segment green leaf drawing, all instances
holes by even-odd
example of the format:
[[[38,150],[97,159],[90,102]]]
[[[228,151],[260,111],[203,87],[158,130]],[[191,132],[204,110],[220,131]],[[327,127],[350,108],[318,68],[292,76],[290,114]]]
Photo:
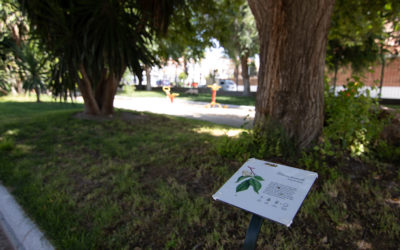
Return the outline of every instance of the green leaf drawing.
[[[241,176],[237,179],[236,183],[237,183],[244,179],[251,177],[252,176]]]
[[[258,194],[258,192],[261,188],[262,184],[257,180],[254,178],[253,178],[249,180],[249,184],[253,187],[254,191]]]
[[[250,181],[252,179],[250,179],[248,180],[247,180],[239,184],[236,188],[236,192],[238,192],[243,191],[248,189],[250,185]]]
[[[254,176],[255,179],[259,181],[264,181],[264,179],[260,176]]]

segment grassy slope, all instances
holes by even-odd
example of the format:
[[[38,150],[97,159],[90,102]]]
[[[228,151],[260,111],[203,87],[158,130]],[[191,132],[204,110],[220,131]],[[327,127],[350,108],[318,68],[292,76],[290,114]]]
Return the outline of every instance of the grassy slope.
[[[1,121],[0,126],[0,179],[16,196],[18,200],[46,233],[57,248],[64,249],[132,249],[137,246],[145,248],[175,248],[238,249],[242,245],[250,215],[236,208],[213,201],[211,196],[242,164],[219,156],[214,146],[223,139],[206,132],[223,127],[199,121],[141,113],[131,113],[127,119],[120,112],[113,121],[92,121],[73,118],[77,110],[67,110],[74,107],[70,105],[0,102]],[[400,234],[399,208],[388,189],[383,185],[379,171],[351,177],[344,174],[333,180],[321,175],[289,229],[271,222],[265,222],[258,243],[261,248],[268,246],[274,249],[295,248],[355,248],[360,247],[397,248]],[[10,117],[14,117],[12,122],[2,122]]]

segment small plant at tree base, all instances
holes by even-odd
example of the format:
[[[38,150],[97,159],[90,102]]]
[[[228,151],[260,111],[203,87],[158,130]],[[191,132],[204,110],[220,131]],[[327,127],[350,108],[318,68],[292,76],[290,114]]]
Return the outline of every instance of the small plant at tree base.
[[[267,159],[271,157],[282,157],[288,159],[294,159],[298,152],[295,147],[295,145],[291,139],[287,136],[283,128],[277,123],[267,119],[264,126],[267,128],[263,129],[256,127],[244,132],[237,138],[228,138],[217,146],[218,153],[222,156],[234,159],[242,162],[252,157],[260,159]]]

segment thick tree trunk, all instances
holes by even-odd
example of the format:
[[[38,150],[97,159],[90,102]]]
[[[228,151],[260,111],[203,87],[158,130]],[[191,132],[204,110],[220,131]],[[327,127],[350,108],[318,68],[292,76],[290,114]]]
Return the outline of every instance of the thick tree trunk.
[[[122,77],[122,73],[118,74],[104,70],[99,78],[99,80],[94,91],[91,78],[87,74],[85,67],[82,64],[80,67],[80,71],[82,75],[82,79],[79,79],[78,84],[80,90],[84,99],[85,113],[93,115],[112,115],[114,111],[113,103],[115,95],[117,91],[118,85]]]
[[[104,86],[103,96],[101,104],[101,114],[104,115],[112,115],[114,111],[114,107],[113,104],[116,93],[120,79],[120,78],[114,75],[115,74],[110,74]]]
[[[263,127],[268,119],[279,122],[285,130],[288,136],[294,140],[299,148],[306,147],[321,134],[323,123],[323,82],[326,46],[331,14],[335,0],[294,0],[290,1],[280,0],[247,0],[255,17],[260,40],[260,68],[258,76],[258,85],[255,124]]]
[[[249,54],[247,51],[245,54],[241,55],[240,60],[241,62],[242,76],[244,88],[243,94],[244,96],[248,96],[250,92],[249,72],[248,63],[248,58]]]
[[[146,86],[146,90],[149,91],[151,91],[152,87],[151,86],[151,66],[147,65],[145,66],[146,78],[147,82]]]

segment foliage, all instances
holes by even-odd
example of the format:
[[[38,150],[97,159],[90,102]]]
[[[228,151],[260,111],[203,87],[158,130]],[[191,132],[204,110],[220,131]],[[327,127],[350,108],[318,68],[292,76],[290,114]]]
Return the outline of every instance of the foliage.
[[[136,89],[135,85],[124,85],[123,87],[123,91],[124,95],[131,96],[135,95]]]
[[[212,28],[212,21],[216,19],[219,14],[215,6],[215,1],[213,0],[194,1],[186,0],[185,5],[181,8],[177,9],[173,17],[172,16],[167,36],[157,39],[153,49],[155,53],[162,61],[166,62],[170,58],[177,62],[179,61],[179,58],[183,57],[184,61],[192,60],[197,61],[204,57],[204,51],[206,47],[214,46],[211,39],[214,35],[214,31]]]
[[[299,164],[309,169],[323,173],[334,179],[338,177],[337,171],[328,167],[328,160],[341,161],[348,159],[368,160],[377,158],[387,162],[396,162],[400,155],[399,147],[387,144],[381,137],[381,133],[384,126],[388,124],[388,120],[381,117],[378,103],[376,99],[370,97],[370,90],[364,86],[358,77],[353,76],[344,89],[336,95],[330,90],[327,80],[325,83],[325,122],[322,135],[318,144],[314,148],[301,152],[297,152],[288,138],[286,138],[283,130],[279,129],[279,126],[270,123],[266,133],[260,133],[258,128],[244,132],[237,139],[226,138],[224,142],[218,145],[218,150],[219,154],[225,157],[235,159],[242,162],[252,157],[263,159],[274,157],[284,158],[286,160],[293,160],[297,157]]]
[[[254,16],[253,16],[246,0],[237,0],[233,1],[221,0],[216,3],[220,11],[220,20],[213,26],[216,31],[216,37],[220,43],[224,48],[226,54],[234,61],[236,70],[238,69],[238,65],[241,65],[242,76],[244,87],[244,95],[249,95],[250,91],[248,61],[249,57],[253,57],[257,53],[259,53],[258,34],[255,22]],[[250,75],[254,74],[254,70],[252,71]]]
[[[288,159],[296,157],[297,151],[293,143],[286,135],[282,127],[272,121],[268,121],[265,129],[261,129],[257,127],[244,132],[237,138],[234,139],[230,138],[225,138],[217,147],[218,153],[222,156],[243,162],[250,158],[267,159],[273,157],[282,157]]]
[[[5,58],[9,56],[8,55],[4,55],[3,58],[5,60],[0,60],[0,96],[7,95],[11,90],[12,86],[11,81],[12,83],[11,79],[7,65],[9,65],[9,63],[11,60]],[[9,62],[5,62],[8,61],[9,61]]]
[[[374,150],[376,157],[382,161],[396,163],[400,162],[400,146],[398,145],[391,145],[384,141],[379,141],[376,146],[375,150]],[[399,170],[399,178],[400,176],[400,168]]]
[[[142,73],[142,65],[152,65],[156,63],[156,59],[149,49],[149,43],[158,35],[164,34],[168,27],[170,17],[181,2],[180,0],[170,1],[163,0],[147,1],[137,1],[133,0],[115,1],[104,0],[100,1],[87,0],[83,1],[59,1],[19,0],[31,23],[32,31],[40,40],[44,47],[53,57],[58,62],[53,73],[54,86],[57,91],[67,91],[75,88],[77,82],[85,101],[85,108],[88,113],[97,114],[112,114],[112,103],[116,87],[127,67],[141,79]]]
[[[360,71],[376,61],[379,57],[380,53],[383,53],[383,44],[388,38],[393,37],[398,22],[400,17],[400,3],[396,0],[381,0],[377,1],[373,0],[359,0],[353,1],[337,0],[332,18],[331,27],[329,37],[326,61],[328,66],[332,70],[350,64],[354,71]],[[388,29],[390,25],[394,29]]]
[[[339,92],[337,96],[327,88],[325,92],[325,125],[323,131],[324,141],[324,145],[321,149],[323,153],[334,154],[349,152],[351,157],[358,157],[369,153],[371,147],[373,147],[379,138],[379,135],[383,127],[383,121],[378,119],[378,101],[370,97],[370,90],[365,87],[358,77],[354,76],[348,82],[343,91]]]
[[[178,76],[179,81],[180,85],[184,86],[183,85],[185,81],[188,77],[188,76],[185,72],[181,72]]]
[[[15,53],[10,49],[10,45],[15,44],[18,48],[22,42],[27,39],[28,28],[26,19],[18,9],[18,4],[12,0],[5,0],[0,3],[0,95],[7,94],[13,90],[17,92],[22,91],[21,80],[18,72],[20,70],[16,62]]]
[[[215,30],[219,31],[216,35],[220,43],[224,48],[226,53],[231,59],[236,60],[247,53],[250,57],[257,53],[258,53],[258,33],[256,27],[254,18],[246,1],[242,0],[228,1],[223,0],[218,2],[218,7],[220,10],[220,21],[214,26]]]
[[[19,67],[19,74],[23,82],[23,88],[27,91],[35,90],[37,97],[37,101],[40,101],[40,92],[45,89],[45,85],[44,81],[46,81],[48,77],[48,73],[49,63],[45,54],[39,50],[38,46],[37,41],[29,41],[20,44],[20,46],[12,46],[13,53],[15,54],[16,62]]]

